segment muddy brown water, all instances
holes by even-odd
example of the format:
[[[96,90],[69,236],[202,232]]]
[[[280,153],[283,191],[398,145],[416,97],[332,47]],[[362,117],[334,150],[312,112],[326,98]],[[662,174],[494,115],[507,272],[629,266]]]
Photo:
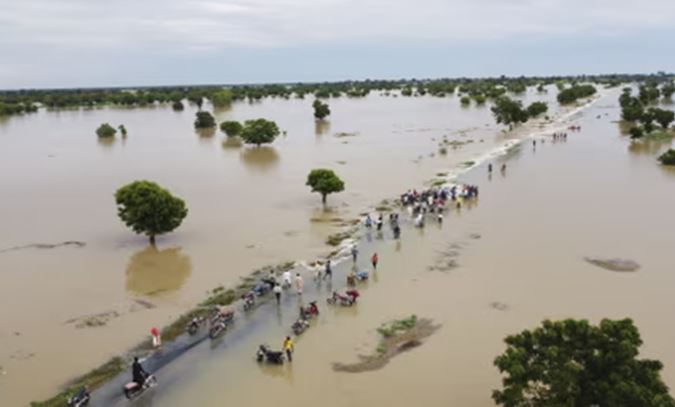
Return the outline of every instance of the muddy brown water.
[[[368,206],[476,158],[504,142],[493,125],[488,108],[461,108],[457,99],[371,97],[331,101],[331,123],[316,125],[311,117],[310,100],[267,100],[257,103],[236,103],[230,110],[216,111],[217,120],[270,117],[288,132],[267,149],[243,148],[221,134],[199,135],[192,130],[193,111],[176,113],[164,108],[131,110],[115,109],[50,112],[0,122],[1,249],[35,243],[85,241],[87,246],[13,251],[0,254],[0,322],[0,363],[6,373],[0,377],[0,404],[19,405],[51,395],[64,380],[85,371],[143,338],[152,325],[162,325],[203,297],[207,289],[232,282],[257,266],[295,259],[311,259],[327,251],[323,242],[334,229],[310,218],[354,217]],[[540,144],[533,155],[527,145],[510,161],[506,177],[496,174],[489,183],[480,169],[466,176],[483,187],[479,206],[456,217],[451,216],[441,230],[431,230],[397,243],[382,242],[382,271],[362,308],[338,311],[303,339],[292,371],[259,369],[250,363],[250,352],[228,352],[227,358],[207,358],[196,352],[195,363],[167,368],[191,373],[172,390],[158,392],[162,405],[178,405],[196,399],[213,406],[227,386],[228,401],[252,402],[285,397],[341,405],[383,401],[397,405],[423,397],[433,406],[451,400],[464,405],[488,404],[490,388],[499,380],[491,364],[505,334],[533,325],[545,316],[634,316],[646,338],[646,353],[661,358],[668,367],[666,347],[674,332],[663,326],[658,315],[669,308],[666,241],[672,240],[665,203],[674,197],[667,189],[673,175],[654,165],[651,154],[630,152],[615,126],[588,113],[582,134],[571,136],[566,144]],[[137,178],[153,179],[187,200],[191,213],[177,233],[161,238],[156,251],[148,248],[145,239],[131,235],[116,218],[112,194],[119,185]],[[398,357],[383,370],[347,379],[330,370],[331,362],[353,360],[355,350],[372,348],[374,328],[386,319],[413,313],[442,323],[444,327],[421,347]],[[308,170],[319,165],[333,168],[346,180],[347,192],[329,197],[329,212],[303,185]],[[584,256],[633,258],[643,267],[632,276],[604,274],[582,262]],[[427,268],[450,243],[457,245],[459,267],[447,273],[429,272]],[[129,137],[99,144],[92,131],[104,121],[127,126]],[[65,320],[112,311],[121,315],[100,328],[76,329]],[[443,157],[437,154],[437,143],[444,134],[451,140],[476,140]],[[410,396],[380,391],[384,383],[411,387]],[[256,335],[276,338],[273,323]],[[489,308],[494,300],[508,305],[507,312]],[[140,307],[134,299],[149,300],[155,308]],[[338,132],[356,132],[354,137],[333,137]],[[616,118],[617,109],[596,107]],[[269,386],[270,392],[255,392],[259,386]],[[481,239],[470,239],[470,233],[481,233]],[[553,98],[531,94],[528,99]],[[158,280],[159,269],[169,274]]]

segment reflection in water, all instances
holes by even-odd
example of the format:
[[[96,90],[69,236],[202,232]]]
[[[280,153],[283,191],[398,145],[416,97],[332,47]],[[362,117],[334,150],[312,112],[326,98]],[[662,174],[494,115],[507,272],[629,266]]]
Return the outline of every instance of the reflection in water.
[[[126,287],[127,291],[138,294],[147,295],[155,295],[169,291],[173,291],[178,289],[186,282],[192,271],[192,264],[190,258],[181,252],[181,248],[171,248],[160,250],[151,245],[141,251],[137,252],[130,259],[126,271]]]
[[[261,147],[245,148],[240,155],[240,158],[246,166],[254,170],[265,172],[274,168],[279,164],[279,156],[277,152],[274,148],[266,146]]]
[[[330,129],[330,122],[328,121],[322,120],[319,120],[315,121],[315,132],[316,136],[326,134]]]
[[[97,137],[98,144],[106,148],[111,147],[115,144],[116,138],[114,137]]]
[[[243,143],[240,137],[226,137],[222,143],[223,150],[224,149],[237,149],[242,147]]]
[[[668,147],[671,145],[672,140],[664,139],[644,139],[637,141],[632,141],[629,145],[628,149],[631,153],[639,155],[658,155]]]
[[[207,128],[197,129],[195,130],[197,135],[201,138],[210,138],[214,136],[216,132],[216,128],[214,127],[212,128]]]

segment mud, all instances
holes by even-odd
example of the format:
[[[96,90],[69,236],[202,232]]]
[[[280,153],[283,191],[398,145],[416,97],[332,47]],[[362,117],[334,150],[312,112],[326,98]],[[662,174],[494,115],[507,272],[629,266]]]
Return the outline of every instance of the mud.
[[[52,244],[46,243],[34,243],[20,246],[10,247],[11,248],[0,249],[0,253],[30,249],[52,249],[71,246],[72,247],[81,248],[86,246],[86,243],[81,241],[66,241]]]
[[[628,259],[614,258],[605,259],[601,258],[597,258],[585,257],[584,260],[589,263],[596,266],[610,271],[621,272],[634,272],[638,270],[640,266],[637,262]]]
[[[435,333],[441,326],[434,324],[432,320],[428,319],[418,319],[413,327],[402,332],[393,333],[390,337],[384,334],[374,354],[370,355],[357,355],[359,361],[354,363],[334,363],[332,367],[336,372],[357,373],[379,370],[383,368],[395,357],[402,353],[413,349],[423,344],[423,340]]]

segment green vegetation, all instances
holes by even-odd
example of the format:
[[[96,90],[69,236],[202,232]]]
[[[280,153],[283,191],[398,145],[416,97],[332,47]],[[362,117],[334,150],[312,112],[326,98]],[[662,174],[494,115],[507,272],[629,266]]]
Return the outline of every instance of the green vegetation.
[[[332,246],[336,246],[340,245],[341,242],[351,237],[353,232],[347,231],[344,232],[341,232],[330,235],[326,240],[326,244]]]
[[[322,197],[322,203],[325,204],[328,194],[340,192],[344,190],[344,183],[331,169],[313,169],[308,175],[306,185],[311,187],[311,191],[320,193]]]
[[[625,88],[619,99],[622,111],[622,119],[633,124],[629,132],[633,139],[645,137],[658,138],[664,138],[672,137],[673,133],[669,129],[670,125],[675,121],[675,112],[669,110],[656,107],[650,107],[649,104],[655,102],[653,94],[649,90],[645,90],[645,86],[641,86],[641,96],[636,97],[632,96],[630,88]],[[654,123],[660,125],[661,131],[655,131]],[[643,96],[646,94],[652,94],[652,96]]]
[[[502,96],[497,99],[491,110],[498,124],[499,123],[510,126],[514,124],[525,123],[529,117],[527,111],[523,109],[522,104],[520,101],[513,100],[506,96]]]
[[[671,166],[675,165],[675,150],[673,149],[669,149],[657,158],[659,160],[661,164]]]
[[[126,127],[122,124],[118,126],[118,130],[119,130],[122,137],[126,137],[128,133]]]
[[[172,109],[175,111],[180,111],[184,110],[184,106],[182,102],[183,101],[177,100],[179,101],[174,101],[172,104]]]
[[[592,85],[574,85],[561,91],[560,91],[557,97],[558,102],[563,105],[572,103],[581,98],[589,97],[596,93],[596,88]]]
[[[0,116],[19,114],[26,113],[36,112],[38,110],[37,106],[31,103],[5,103],[0,100]]]
[[[120,357],[115,357],[96,369],[76,379],[63,391],[54,397],[41,402],[31,402],[31,407],[61,407],[67,405],[67,398],[76,393],[81,387],[85,386],[91,391],[97,388],[126,369],[124,361]]]
[[[673,407],[675,403],[659,374],[663,367],[662,362],[637,358],[642,341],[638,330],[630,319],[618,320],[603,319],[598,326],[592,325],[587,321],[569,319],[562,321],[544,321],[541,327],[505,338],[507,350],[493,361],[501,373],[507,375],[502,379],[503,389],[494,391],[492,396],[497,404],[507,407],[590,406]]]
[[[535,117],[547,112],[548,108],[547,104],[544,102],[533,102],[528,106],[526,110],[528,115],[530,118]]]
[[[233,99],[233,92],[228,89],[224,89],[211,93],[210,99],[214,107],[225,107],[230,105]]]
[[[243,141],[248,144],[256,144],[258,147],[262,144],[272,143],[279,134],[279,130],[275,122],[260,118],[258,119],[245,121],[243,128],[240,133],[240,135]]]
[[[326,117],[330,115],[331,112],[329,106],[325,103],[317,99],[313,103],[314,113],[314,117],[318,120],[322,120]]]
[[[243,126],[240,122],[236,121],[223,121],[220,126],[220,130],[224,132],[226,135],[231,137],[239,135],[242,131],[243,130]]]
[[[204,111],[198,111],[196,114],[196,119],[194,125],[196,129],[207,129],[215,127],[216,123],[214,118],[211,113]]]
[[[147,235],[153,245],[155,241],[155,236],[170,232],[177,228],[187,215],[188,210],[183,200],[173,196],[170,192],[153,182],[147,181],[135,181],[118,189],[115,194],[115,198],[118,210],[118,215],[123,222],[136,233]]]
[[[460,104],[464,106],[468,106],[470,104],[471,100],[472,99],[468,96],[462,96],[460,99]]]
[[[416,325],[417,321],[417,315],[411,315],[410,317],[399,320],[395,320],[388,323],[384,324],[377,329],[377,332],[385,338],[388,338],[392,337],[400,332],[403,332],[412,329]]]
[[[114,137],[117,132],[117,131],[114,127],[107,123],[103,123],[97,128],[96,133],[99,138],[105,138]]]

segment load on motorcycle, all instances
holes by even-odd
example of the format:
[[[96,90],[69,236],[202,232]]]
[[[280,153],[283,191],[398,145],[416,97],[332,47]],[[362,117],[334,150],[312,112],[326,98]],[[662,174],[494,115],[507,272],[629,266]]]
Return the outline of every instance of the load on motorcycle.
[[[259,362],[263,362],[265,361],[269,363],[276,364],[284,364],[284,355],[282,351],[273,351],[266,345],[260,345],[258,350],[256,353],[256,360]]]
[[[311,301],[308,306],[304,307],[300,307],[300,318],[306,320],[319,315],[319,310],[316,301]]]
[[[327,299],[327,304],[337,304],[345,306],[350,306],[356,303],[357,298],[360,296],[359,292],[355,289],[346,290],[344,294],[337,292],[339,291],[334,291],[332,296]]]
[[[291,328],[293,332],[296,336],[300,335],[310,326],[309,321],[303,318],[299,318],[299,319],[295,321],[291,327]]]
[[[242,294],[243,306],[244,311],[248,311],[252,309],[255,304],[255,293],[252,291],[250,291],[243,295]]]
[[[209,336],[213,339],[215,338],[228,328],[234,321],[234,311],[220,306],[216,306],[212,312],[211,325],[209,331]]]

